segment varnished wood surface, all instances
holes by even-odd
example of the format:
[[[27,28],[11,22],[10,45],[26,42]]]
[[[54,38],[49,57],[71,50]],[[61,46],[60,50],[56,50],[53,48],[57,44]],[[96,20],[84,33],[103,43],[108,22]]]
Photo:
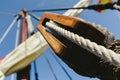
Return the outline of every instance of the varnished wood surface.
[[[64,28],[77,34],[84,37],[85,38],[90,39],[92,41],[98,43],[96,44],[104,45],[104,43],[103,43],[105,39],[106,35],[106,34],[102,32],[94,26],[86,21],[82,19],[79,18],[66,16],[58,14],[47,12],[45,12],[42,18],[43,20],[43,21],[42,25],[45,26],[44,22],[45,23],[47,21],[51,20],[61,25],[61,26],[65,26],[62,28]]]
[[[56,22],[56,23],[60,25],[64,28],[72,31],[73,32],[74,32],[99,44],[104,45],[105,34],[104,34],[95,28],[91,24],[87,24],[87,22],[83,21],[83,22],[80,20],[76,18],[72,17],[65,16],[57,14],[51,13],[45,13],[41,19],[38,25],[38,29],[44,37],[50,46],[57,55],[69,66],[76,72],[81,75],[89,77],[97,77],[101,79],[111,80],[115,80],[116,76],[116,74],[114,74],[113,68],[109,66],[103,62],[100,61],[102,60],[98,57],[94,55],[88,51],[73,43],[64,37],[58,34],[54,31],[52,31],[53,33],[48,32],[45,28],[45,24],[46,22],[51,20]],[[96,39],[97,38],[99,39]]]
[[[41,33],[50,45],[55,52],[59,54],[60,53],[62,53],[63,49],[63,48],[67,47],[63,44],[53,36],[53,35],[46,31],[42,25],[38,25],[38,29],[39,29]]]

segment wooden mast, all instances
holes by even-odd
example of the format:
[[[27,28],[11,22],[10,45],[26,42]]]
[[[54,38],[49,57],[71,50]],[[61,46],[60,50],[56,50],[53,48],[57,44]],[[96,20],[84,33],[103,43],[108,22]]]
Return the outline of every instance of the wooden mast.
[[[26,18],[26,10],[23,10],[22,13],[23,13],[22,16],[21,28],[20,35],[20,43],[24,42],[28,37],[28,29],[27,22],[25,16]],[[25,68],[17,72],[17,80],[30,80],[30,70],[31,66],[30,65]]]

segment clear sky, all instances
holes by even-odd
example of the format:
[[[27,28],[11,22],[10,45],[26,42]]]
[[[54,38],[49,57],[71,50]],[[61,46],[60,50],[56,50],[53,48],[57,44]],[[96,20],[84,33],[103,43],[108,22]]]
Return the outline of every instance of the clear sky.
[[[7,28],[14,18],[13,14],[14,15],[17,14],[24,8],[26,8],[28,10],[38,9],[59,8],[70,7],[72,6],[80,0],[2,0],[0,3],[0,39],[1,37]],[[120,37],[120,33],[119,29],[120,23],[120,13],[117,11],[107,10],[107,11],[103,13],[99,13],[91,10],[85,10],[79,17],[91,22],[102,25],[102,26],[107,28],[108,30],[114,34],[117,39],[119,39]],[[0,57],[2,57],[6,55],[12,50],[14,49],[15,41],[15,37],[17,24],[15,24],[15,25],[9,33],[5,39],[0,45]],[[39,75],[39,80],[55,80],[55,79],[45,59],[44,55],[43,55],[36,60],[37,64],[37,67]],[[53,53],[51,49],[49,48],[43,53],[46,54],[49,58],[49,60],[52,65],[57,76],[58,80],[69,80],[69,79],[64,72],[60,67],[59,65],[51,55]],[[73,80],[97,80],[99,79],[95,79],[81,76],[77,74],[65,64],[60,60],[60,61],[64,66],[69,73]],[[34,80],[34,71],[32,67],[31,74],[31,80]],[[36,26],[38,22],[36,20],[32,19],[33,22],[36,29]],[[43,13],[41,12],[37,13],[33,13],[35,14],[40,17],[41,17]],[[65,12],[63,11],[58,11],[54,13],[59,13],[61,14]],[[97,3],[97,0],[93,0],[92,4],[93,3]],[[10,76],[6,78],[6,80],[10,80]],[[113,0],[115,1],[117,0]]]

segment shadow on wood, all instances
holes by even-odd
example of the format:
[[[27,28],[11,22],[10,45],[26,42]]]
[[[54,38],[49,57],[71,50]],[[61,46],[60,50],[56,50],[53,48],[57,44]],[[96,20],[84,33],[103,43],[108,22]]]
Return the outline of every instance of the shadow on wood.
[[[53,30],[51,29],[47,29],[46,31],[47,26],[45,26],[45,23],[51,20],[55,22],[58,25],[65,29],[75,33],[94,42],[95,42],[100,45],[102,45],[106,47],[115,39],[111,39],[107,38],[108,39],[106,42],[106,38],[108,35],[104,32],[95,27],[94,25],[84,20],[73,17],[65,16],[53,13],[51,13],[45,12],[38,25],[38,28],[41,33],[44,37],[50,46],[57,55],[70,67],[76,72],[81,75],[89,77],[96,77],[102,80],[113,80],[120,79],[119,72],[120,71],[115,72],[115,67],[109,63],[106,63],[105,61],[94,55],[88,51],[77,45],[73,43],[64,37],[58,34]],[[111,41],[108,41],[109,40]],[[110,43],[107,43],[108,42]]]

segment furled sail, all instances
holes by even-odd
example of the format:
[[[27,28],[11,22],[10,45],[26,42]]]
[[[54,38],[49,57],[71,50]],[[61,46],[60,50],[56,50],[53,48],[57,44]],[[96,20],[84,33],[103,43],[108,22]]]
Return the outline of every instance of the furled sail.
[[[80,10],[76,9],[73,9],[75,10],[71,9],[67,11],[63,14],[66,15],[71,16],[75,16],[75,17],[79,16],[79,14],[83,12],[83,9],[78,9]],[[87,7],[91,2],[91,0],[80,0],[77,4],[73,6],[73,8],[80,7]]]
[[[4,78],[5,76],[17,71],[22,69],[28,65],[32,62],[38,57],[42,54],[47,47],[48,46],[46,42],[42,36],[38,31],[36,34],[35,34],[31,37],[21,44],[14,50],[5,57],[0,64],[0,80],[4,80]]]

